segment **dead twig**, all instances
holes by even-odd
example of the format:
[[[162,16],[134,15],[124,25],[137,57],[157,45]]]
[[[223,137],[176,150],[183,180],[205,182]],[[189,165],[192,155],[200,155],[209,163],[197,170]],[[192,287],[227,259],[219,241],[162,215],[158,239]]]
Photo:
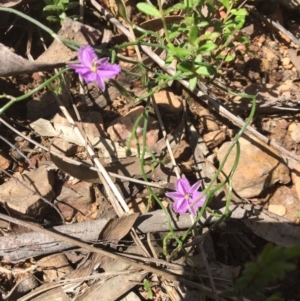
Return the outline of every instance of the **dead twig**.
[[[259,19],[265,22],[269,23],[278,30],[285,35],[294,43],[299,46],[300,46],[300,40],[295,37],[291,32],[287,30],[281,25],[277,22],[274,21],[258,12],[254,7],[249,5],[245,5],[245,6],[249,11],[252,14]]]

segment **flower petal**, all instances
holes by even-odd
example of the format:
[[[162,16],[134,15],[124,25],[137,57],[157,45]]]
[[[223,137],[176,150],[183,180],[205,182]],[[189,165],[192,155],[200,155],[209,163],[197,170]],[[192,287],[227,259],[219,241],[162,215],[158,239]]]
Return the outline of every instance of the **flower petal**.
[[[174,211],[177,213],[181,213],[179,214],[185,213],[188,209],[188,203],[185,198],[179,198],[181,199],[177,199],[174,203],[173,205]]]
[[[121,69],[119,65],[115,64],[106,64],[108,65],[104,65],[100,66],[98,70],[97,71],[98,75],[104,79],[109,79],[114,77],[120,73]]]
[[[97,74],[93,72],[88,72],[81,74],[79,73],[86,83],[90,83],[96,81],[97,81]]]
[[[202,193],[198,191],[196,191],[190,194],[191,198],[190,196],[190,202],[194,202],[198,200],[198,199],[202,197]]]
[[[101,65],[104,65],[108,63],[109,59],[108,57],[102,57],[104,58],[100,58],[97,62],[97,66],[99,63],[99,67]]]
[[[176,191],[184,195],[185,195],[190,192],[190,187],[191,189],[189,182],[186,178],[182,178],[178,179],[175,183],[175,185]]]
[[[174,200],[176,200],[178,198],[184,198],[184,195],[180,194],[182,193],[176,192],[170,192],[166,193],[166,196],[173,199]]]
[[[196,212],[198,209],[198,208],[194,206],[190,206],[188,209],[193,216],[196,216],[197,215]]]
[[[206,199],[206,195],[202,195],[202,196],[199,201],[196,202],[196,206],[198,207],[202,207]]]
[[[104,91],[105,89],[105,84],[103,79],[100,75],[99,77],[98,71],[97,73],[93,73],[96,74],[96,81],[101,90]]]
[[[196,183],[192,185],[190,191],[191,193],[198,190],[201,185],[201,181],[197,181]]]
[[[75,69],[73,70],[81,76],[84,77],[86,74],[91,73],[90,68],[86,67],[87,66],[77,65],[69,65],[70,68]]]
[[[79,50],[78,51],[78,57],[82,65],[89,67],[90,67],[92,62],[98,59],[98,58],[93,48],[89,45],[87,46],[81,46]]]

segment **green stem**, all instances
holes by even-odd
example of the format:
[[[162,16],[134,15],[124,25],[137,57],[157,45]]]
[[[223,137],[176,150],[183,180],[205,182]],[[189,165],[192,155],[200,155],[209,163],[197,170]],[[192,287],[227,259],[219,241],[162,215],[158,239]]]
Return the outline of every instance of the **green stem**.
[[[202,207],[195,220],[195,224],[200,220],[215,191],[211,189],[212,184],[216,181],[226,162],[230,153],[235,145],[239,143],[238,141],[247,127],[251,122],[254,116],[256,109],[256,100],[255,96],[246,96],[252,99],[252,106],[250,114],[247,120],[243,126],[239,131],[232,142],[232,143],[225,155],[217,171],[212,179],[210,183],[202,193],[207,195],[204,203]],[[227,215],[224,214],[220,219],[215,225],[218,224],[228,216],[230,202],[230,198],[227,198],[225,213],[227,213]],[[184,234],[181,239],[181,241],[184,241],[189,233],[192,231],[194,225],[192,225]],[[235,171],[238,164],[237,157],[234,164],[234,165],[229,176],[232,177],[232,173]],[[237,154],[239,157],[240,149],[238,144],[237,151]],[[227,181],[221,182],[223,187]],[[230,194],[231,196],[231,191]]]
[[[148,122],[149,114],[149,110],[150,104],[148,99],[148,101],[145,110],[144,117],[145,115],[143,130],[143,146],[142,153],[140,159],[140,163],[142,175],[145,182],[149,181],[148,180],[146,173],[144,168],[145,164],[146,144],[146,137]],[[170,215],[165,207],[154,192],[150,186],[146,186],[150,194],[156,201],[164,212],[167,219],[168,226],[171,234],[174,239],[176,240],[179,245],[183,245],[182,244],[180,240],[176,235],[172,227]]]
[[[22,101],[23,100],[31,96],[49,84],[54,80],[60,76],[62,74],[68,70],[69,70],[69,68],[65,68],[61,70],[56,74],[44,82],[36,88],[25,94],[19,97],[13,98],[0,109],[0,115],[4,113],[8,108],[16,102]]]
[[[140,122],[144,116],[143,114],[140,114],[136,121],[135,121],[133,129],[129,138],[127,139],[126,144],[126,152],[129,152],[130,150],[130,143],[133,138],[136,137],[136,133],[137,127],[138,127]],[[137,147],[139,143],[138,144],[138,139],[137,142]]]
[[[157,0],[158,5],[160,14],[161,16],[162,21],[165,33],[165,37],[168,44],[172,42],[171,41],[169,37],[167,26],[167,25],[164,13],[162,6],[162,4],[161,0]]]

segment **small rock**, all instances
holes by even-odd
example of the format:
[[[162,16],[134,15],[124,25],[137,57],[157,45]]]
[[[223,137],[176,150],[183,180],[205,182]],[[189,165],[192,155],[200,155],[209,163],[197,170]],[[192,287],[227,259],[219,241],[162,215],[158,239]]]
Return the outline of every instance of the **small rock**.
[[[298,197],[299,202],[300,200],[300,175],[299,177],[300,169],[300,164],[296,164],[293,169],[292,174],[292,180],[295,187],[296,192]]]
[[[300,125],[297,125],[293,130],[291,133],[291,137],[294,142],[299,143],[300,143]]]
[[[144,107],[138,106],[132,110],[124,116],[118,118],[111,123],[110,124],[107,130],[108,134],[109,134],[112,141],[124,143],[125,144],[127,139],[131,136],[135,123],[138,118],[144,111]],[[151,148],[155,145],[158,139],[158,133],[159,131],[157,123],[152,117],[149,117],[148,123],[148,127],[146,135],[146,145]],[[143,127],[144,119],[143,117],[137,127],[136,132],[140,146],[142,146],[143,138]],[[130,147],[136,147],[136,140],[137,139],[133,138],[130,143]]]
[[[68,156],[73,156],[76,150],[76,145],[73,144],[59,137],[56,137],[52,139],[52,141],[51,146],[52,150],[58,153]]]
[[[286,213],[286,208],[282,205],[269,205],[268,207],[268,211],[269,211],[276,214],[280,216],[284,216]]]
[[[214,148],[224,142],[226,136],[225,132],[221,130],[216,130],[218,131],[213,131],[203,135],[203,139],[206,144],[208,148]]]
[[[289,64],[283,67],[287,70],[290,70],[294,67],[293,64]]]
[[[278,186],[275,191],[273,191],[271,196],[268,200],[268,203],[270,207],[271,205],[278,206],[282,206],[285,208],[285,212],[284,217],[292,221],[295,221],[296,217],[296,213],[300,211],[300,204],[299,200],[297,196],[297,192],[295,191],[295,187],[290,188],[282,185],[283,186]],[[281,210],[283,213],[283,209],[278,208],[278,212],[279,213],[275,212],[273,213],[280,215]],[[272,210],[268,210],[274,212]]]
[[[74,270],[72,267],[65,254],[59,253],[55,254],[54,254],[47,256],[46,256],[37,261],[37,266],[41,269],[42,269],[45,275],[48,282],[52,282],[56,280],[58,277],[62,277],[71,272]]]
[[[258,43],[262,44],[261,45],[265,42],[266,38],[264,35],[261,35],[258,40]]]
[[[60,195],[56,198],[58,202],[57,206],[60,210],[66,221],[82,220],[86,220],[91,213],[92,205],[93,203],[92,184],[83,181],[76,184],[67,186],[63,186]]]
[[[293,123],[290,124],[288,128],[288,131],[292,132],[297,126],[297,124],[293,122]]]
[[[83,128],[84,128],[85,134],[95,137],[100,137],[103,135],[104,131],[104,127],[102,115],[99,112],[93,111],[89,112],[81,112],[81,116],[82,122],[76,122],[76,123],[79,128],[80,128],[81,123]]]
[[[11,162],[11,160],[8,155],[4,153],[4,152],[0,150],[0,167],[5,170],[6,169],[10,166]]]
[[[21,182],[36,192],[36,193],[29,190],[22,186],[19,182],[12,178],[7,182],[1,185],[0,194],[0,202],[4,204],[5,203],[10,208],[23,214],[26,214],[32,217],[41,217],[42,215],[47,213],[46,211],[49,205],[42,200],[39,195],[43,196],[45,198],[49,201],[53,199],[55,195],[52,189],[54,178],[53,171],[49,170],[49,172],[44,165],[38,168],[38,169],[15,176]]]
[[[207,109],[205,109],[201,111],[199,115],[200,115],[200,120],[202,127],[206,128],[209,131],[215,131],[219,130],[219,126],[218,125],[214,120],[213,116],[211,115]]]
[[[289,126],[289,124],[285,119],[281,119],[278,121],[279,123],[280,128],[286,130]]]
[[[178,112],[182,111],[183,107],[182,103],[178,99],[174,94],[173,92],[164,90],[162,90],[154,94],[155,101],[157,105],[169,111],[174,112]]]
[[[263,192],[267,192],[269,187],[277,182],[285,184],[290,182],[289,170],[277,152],[269,146],[255,138],[244,135],[244,136],[239,139],[241,151],[238,165],[232,179],[233,188],[240,197],[249,198],[258,196]],[[229,174],[236,158],[236,148],[234,148],[229,155],[222,171],[227,175]],[[232,142],[225,142],[220,148],[217,154],[217,158],[221,163]]]

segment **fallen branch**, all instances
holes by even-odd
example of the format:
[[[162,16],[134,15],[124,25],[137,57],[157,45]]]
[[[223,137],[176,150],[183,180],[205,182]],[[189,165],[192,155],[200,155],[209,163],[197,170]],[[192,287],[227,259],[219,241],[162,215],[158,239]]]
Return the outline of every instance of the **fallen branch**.
[[[2,256],[4,261],[14,262],[18,262],[27,258],[63,251],[74,247],[74,244],[69,241],[63,240],[65,234],[69,237],[74,237],[73,241],[77,240],[77,242],[84,241],[88,243],[95,242],[99,243],[98,238],[103,229],[109,221],[105,219],[99,219],[97,220],[54,227],[47,230],[35,227],[34,232],[26,233],[19,235],[13,235],[0,237],[0,256]],[[271,242],[284,246],[289,246],[299,241],[300,237],[299,228],[286,219],[278,216],[260,208],[250,205],[246,205],[242,207],[238,205],[230,205],[231,219],[240,219],[255,233],[259,236]],[[138,233],[160,232],[169,231],[168,224],[164,213],[161,209],[141,216],[135,221],[134,227]],[[189,214],[177,215],[172,214],[172,227],[176,230],[183,230],[193,226]],[[209,226],[219,219],[206,212],[199,222],[204,226]],[[48,235],[52,231],[59,233],[60,239]],[[223,208],[214,212],[220,214],[224,213],[225,208]],[[4,216],[0,215],[1,219]]]

